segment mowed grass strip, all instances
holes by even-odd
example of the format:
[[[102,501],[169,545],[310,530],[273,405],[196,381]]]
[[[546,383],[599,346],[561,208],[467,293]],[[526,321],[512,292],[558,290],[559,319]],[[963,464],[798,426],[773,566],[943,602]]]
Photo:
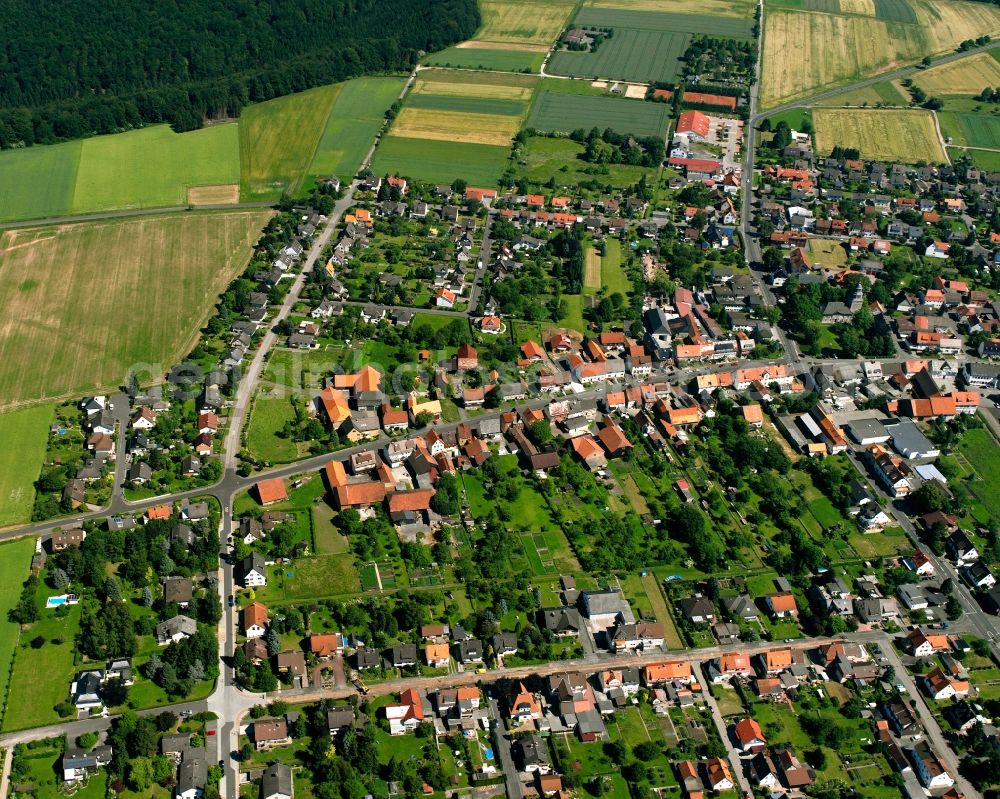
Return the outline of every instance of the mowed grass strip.
[[[12,660],[14,656],[19,634],[19,625],[8,620],[8,614],[18,603],[23,582],[28,576],[32,556],[34,552],[35,539],[29,536],[0,545],[0,706],[7,697]],[[20,697],[17,701],[23,701]]]
[[[245,266],[270,211],[239,212],[205,212],[13,230],[0,235],[0,274],[19,278],[0,281],[0,317],[6,321],[0,329],[0,402],[9,405],[20,401],[80,396],[121,385],[129,368],[136,364],[157,378],[181,357],[193,344],[218,294]]]
[[[508,116],[521,117],[526,113],[529,104],[524,100],[498,99],[467,96],[421,94],[412,96],[408,99],[407,104],[408,108],[427,109],[452,112],[463,114],[499,114]]]
[[[452,47],[427,56],[423,63],[434,66],[506,71],[513,72],[538,72],[545,53],[544,50],[494,49],[507,46],[499,44],[494,47],[481,46],[473,47]]]
[[[1000,62],[989,53],[981,53],[929,69],[914,75],[913,83],[930,95],[976,95],[985,87],[1000,86]]]
[[[612,129],[620,133],[641,136],[659,136],[665,131],[669,117],[669,106],[664,103],[651,103],[608,96],[596,97],[552,93],[545,91],[538,95],[528,119],[528,126],[541,131],[550,132],[558,131],[568,133],[578,128]]]
[[[690,13],[702,15],[742,17],[751,19],[756,5],[750,0],[671,0],[669,7],[670,11],[675,14]],[[586,8],[662,12],[666,4],[662,0],[597,0],[587,0],[584,4]]]
[[[297,191],[301,186],[317,151],[333,107],[344,84],[333,84],[312,89],[250,106],[243,111],[239,125],[239,144],[242,200],[263,200],[276,199],[285,191]]]
[[[900,160],[909,163],[920,161],[939,163],[947,161],[931,112],[917,109],[815,109],[813,113],[817,152],[828,153],[836,146],[858,149],[863,158]]]
[[[510,152],[509,146],[497,146],[456,141],[440,141],[392,136],[385,136],[381,141],[373,158],[373,170],[378,174],[396,174],[410,178],[436,183],[449,183],[460,177],[473,185],[488,187],[496,184],[507,165]]]
[[[480,0],[479,4],[483,22],[475,37],[477,41],[496,43],[506,42],[536,45],[544,47],[552,43],[563,28],[577,0]]]
[[[389,136],[397,137],[503,146],[510,145],[520,126],[519,118],[500,114],[465,113],[404,107],[395,120]]]
[[[364,77],[343,83],[329,115],[309,170],[310,176],[322,176],[337,175],[346,180],[357,172],[385,118],[385,113],[400,94],[406,79],[389,77]]]
[[[39,218],[64,215],[71,211],[82,141],[74,141],[56,145],[4,150],[0,154],[0,219],[7,221]]]
[[[605,41],[596,52],[581,52],[557,51],[551,56],[547,70],[553,74],[641,82],[672,81],[678,76],[680,68],[679,58],[687,48],[690,37],[689,33],[617,28],[613,37]]]
[[[0,414],[0,528],[30,521],[35,493],[34,483],[38,478],[45,455],[49,428],[53,418],[54,406],[45,404]],[[0,658],[0,672],[5,673],[2,662]]]
[[[719,17],[709,13],[675,13],[660,11],[636,10],[617,8],[595,8],[583,7],[572,20],[575,26],[614,27],[616,37],[620,28],[695,34],[709,34],[714,36],[738,38],[753,38],[753,20],[729,16]],[[597,52],[605,46],[606,41]]]
[[[80,213],[101,210],[177,206],[187,203],[186,190],[191,186],[231,184],[239,182],[238,134],[237,125],[231,122],[177,135],[165,124],[124,133],[85,139],[82,143],[72,205],[73,210]]]

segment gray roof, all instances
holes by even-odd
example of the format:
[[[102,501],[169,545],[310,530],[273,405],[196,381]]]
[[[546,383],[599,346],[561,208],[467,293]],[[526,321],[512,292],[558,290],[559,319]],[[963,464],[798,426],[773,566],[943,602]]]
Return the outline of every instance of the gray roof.
[[[203,789],[207,781],[207,763],[204,749],[190,749],[185,752],[184,759],[180,766],[178,775],[177,788],[178,793],[182,793],[196,789]]]
[[[617,590],[609,590],[583,591],[580,595],[580,602],[584,615],[591,617],[602,615],[611,615],[620,613],[632,616],[628,603]],[[627,622],[633,619],[626,619]]]
[[[156,627],[156,636],[159,641],[166,641],[179,634],[183,634],[187,636],[194,635],[197,630],[197,624],[194,619],[181,615],[179,615],[160,623]]]
[[[880,437],[887,437],[889,434],[883,424],[877,419],[873,417],[865,417],[865,418],[854,420],[848,423],[847,428],[850,435],[855,441],[860,442],[864,439],[868,439]]]
[[[275,763],[268,767],[262,775],[262,786],[264,799],[277,795],[292,796],[292,772],[289,766],[282,763]]]

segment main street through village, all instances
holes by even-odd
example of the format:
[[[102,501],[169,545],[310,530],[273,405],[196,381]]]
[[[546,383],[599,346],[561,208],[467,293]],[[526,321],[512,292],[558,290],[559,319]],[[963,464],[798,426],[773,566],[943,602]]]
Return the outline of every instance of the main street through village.
[[[318,470],[331,460],[345,461],[357,453],[381,448],[390,440],[383,436],[368,442],[244,476],[237,474],[237,463],[251,402],[269,356],[278,340],[276,325],[289,317],[311,272],[345,213],[351,209],[359,181],[352,182],[344,192],[309,251],[301,271],[271,322],[271,326],[242,376],[229,415],[229,426],[222,455],[224,474],[215,485],[132,502],[123,496],[126,462],[124,447],[129,405],[126,396],[117,393],[110,398],[117,427],[118,456],[110,505],[65,519],[27,525],[0,531],[0,540],[45,535],[70,522],[100,519],[114,514],[139,512],[149,507],[204,496],[216,497],[222,510],[219,592],[224,611],[218,629],[222,665],[216,688],[206,700],[169,706],[172,711],[212,711],[218,718],[218,734],[209,739],[216,759],[224,763],[223,796],[236,797],[239,789],[237,760],[239,726],[251,707],[274,697],[247,692],[238,686],[230,663],[236,645],[237,611],[226,602],[234,592],[234,572],[229,543],[236,496],[263,478],[279,478]],[[502,666],[479,673],[467,670],[442,676],[390,680],[371,687],[372,697],[412,687],[430,689],[490,682],[497,679],[570,672],[592,672],[613,664],[616,668],[643,665],[667,659],[687,661],[698,667],[724,652],[760,653],[768,644],[738,644],[656,654],[611,655],[590,649],[584,658],[540,666],[508,668]],[[761,262],[760,246],[752,234],[755,125],[766,116],[832,95],[832,90],[761,113],[757,110],[757,85],[750,92],[750,115],[743,159],[741,228],[745,258],[752,268]],[[959,578],[952,564],[931,554],[930,558],[939,574],[953,579],[964,614],[953,626],[955,633],[969,632],[988,640],[995,658],[1000,659],[996,620],[984,613]],[[0,736],[0,745],[8,749],[14,744],[59,735],[75,735],[109,728],[112,718],[100,717],[22,731]],[[787,334],[780,329],[776,332],[785,352],[781,358],[744,362],[745,367],[787,363],[806,381],[810,368],[826,365],[850,365],[849,361],[805,358]],[[917,693],[886,632],[876,631],[841,635],[854,642],[878,644],[912,695]],[[427,312],[466,319],[475,311],[485,283],[490,254],[488,223],[467,312],[436,310]],[[304,701],[358,695],[358,689],[342,684],[330,689],[309,688],[280,691],[282,699]],[[959,775],[956,756],[944,742],[937,722],[917,699],[928,733],[954,774]],[[650,379],[685,385],[698,374],[717,369],[719,365],[678,370],[661,363]],[[574,397],[597,398],[631,383],[621,381],[594,388],[574,387]],[[909,75],[917,68],[909,67],[837,89],[838,93],[876,81]],[[916,530],[905,514],[897,508],[893,513],[916,547],[919,543]],[[792,642],[792,648],[812,648],[834,639],[816,638]],[[997,433],[1000,427],[994,411],[981,408],[980,413]],[[728,738],[717,706],[712,702],[713,717],[724,741]],[[518,404],[541,409],[551,398],[537,397]],[[959,785],[969,798],[980,795],[960,776]],[[768,305],[777,301],[763,280],[760,289]],[[520,787],[508,779],[508,796],[520,798]],[[987,47],[939,59],[939,63],[968,56]],[[439,431],[455,429],[458,423],[436,425]],[[481,414],[478,419],[498,417],[501,410]],[[739,768],[742,790],[750,791]],[[10,761],[8,756],[2,779],[6,782]],[[506,764],[510,751],[500,751],[501,760]],[[414,71],[403,91],[404,95],[416,76]],[[498,713],[495,700],[490,705],[494,716]],[[426,428],[412,431],[415,436],[427,432]],[[364,163],[370,162],[374,143]],[[141,712],[158,713],[161,707]]]

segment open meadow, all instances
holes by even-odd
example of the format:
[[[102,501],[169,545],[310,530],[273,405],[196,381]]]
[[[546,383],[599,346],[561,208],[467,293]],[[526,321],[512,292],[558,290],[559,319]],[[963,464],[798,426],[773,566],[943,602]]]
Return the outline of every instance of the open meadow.
[[[404,78],[386,77],[363,77],[343,83],[333,105],[309,169],[309,176],[314,177],[337,175],[345,181],[354,176],[359,168],[385,118],[385,113],[398,97],[405,83]]]
[[[516,166],[518,177],[526,179],[531,186],[540,188],[554,178],[560,186],[571,186],[599,177],[601,184],[619,187],[631,185],[637,182],[647,170],[637,166],[616,164],[604,165],[592,165],[578,158],[585,149],[584,145],[569,139],[530,136],[524,145],[519,148]]]
[[[876,15],[835,13],[841,6],[828,3],[817,4],[809,0],[800,3],[778,2],[765,15],[761,104],[764,109],[792,99],[809,95],[916,61],[925,55],[950,51],[962,40],[1000,33],[1000,9],[988,4],[950,0],[879,0],[875,3]]]
[[[3,151],[0,156],[0,220],[20,220],[108,210],[182,205],[188,202],[188,190],[193,187],[212,185],[232,186],[239,183],[239,163],[236,124],[223,124],[181,134],[175,133],[164,124],[127,132],[53,145]]]
[[[234,184],[239,183],[238,126],[230,122],[177,135],[165,124],[114,135],[83,139],[72,204],[73,212],[83,212],[104,209],[156,207],[186,204],[188,187],[207,185]]]
[[[457,178],[465,179],[472,185],[491,186],[496,184],[506,167],[509,157],[509,147],[470,143],[452,142],[386,136],[382,140],[373,158],[373,170],[379,174],[395,174],[435,183],[449,183]]]
[[[935,163],[947,162],[947,158],[937,133],[932,112],[915,109],[817,109],[813,113],[817,154],[827,154],[836,146],[857,148],[863,158],[897,160],[909,163],[920,161]]]
[[[948,111],[938,112],[938,118],[943,135],[954,145],[995,150],[1000,149],[1000,117],[987,113]]]
[[[239,126],[239,143],[241,194],[243,200],[276,200],[285,191],[295,192],[301,187],[316,154],[328,119],[344,84],[333,84],[286,96],[247,107],[242,114]]]
[[[595,127],[602,130],[609,127],[620,133],[641,136],[658,136],[664,133],[670,117],[670,105],[663,103],[650,103],[611,96],[598,97],[564,94],[543,91],[537,97],[528,119],[528,127],[545,132],[562,132],[569,133],[578,128],[588,129]]]
[[[48,438],[49,426],[53,421],[53,405],[37,405],[0,414],[0,528],[30,521],[35,494],[34,483],[38,478],[45,455]]]
[[[0,238],[0,275],[8,276],[0,285],[0,315],[6,322],[0,330],[0,395],[7,406],[21,401],[81,395],[121,385],[129,366],[148,363],[157,377],[192,346],[217,296],[244,267],[270,211],[194,213],[5,231]]]
[[[913,78],[914,84],[932,96],[965,95],[977,95],[983,88],[1000,86],[1000,62],[989,53],[979,53],[968,57],[932,68],[918,73]]]
[[[31,560],[34,553],[35,538],[30,536],[0,545],[0,719],[4,710],[8,693],[11,665],[19,635],[19,625],[8,620],[8,612],[16,606],[19,601],[22,585],[29,573]]]

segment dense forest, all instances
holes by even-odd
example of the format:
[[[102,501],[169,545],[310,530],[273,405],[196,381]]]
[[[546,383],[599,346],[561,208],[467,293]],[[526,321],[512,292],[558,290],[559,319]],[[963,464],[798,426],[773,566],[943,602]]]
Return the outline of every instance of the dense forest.
[[[116,131],[166,121],[179,131],[199,128],[208,118],[235,117],[246,104],[369,73],[409,70],[422,52],[436,51],[473,35],[480,22],[476,0],[151,0],[64,0],[55,7],[35,0],[0,0],[0,144],[4,149]]]

